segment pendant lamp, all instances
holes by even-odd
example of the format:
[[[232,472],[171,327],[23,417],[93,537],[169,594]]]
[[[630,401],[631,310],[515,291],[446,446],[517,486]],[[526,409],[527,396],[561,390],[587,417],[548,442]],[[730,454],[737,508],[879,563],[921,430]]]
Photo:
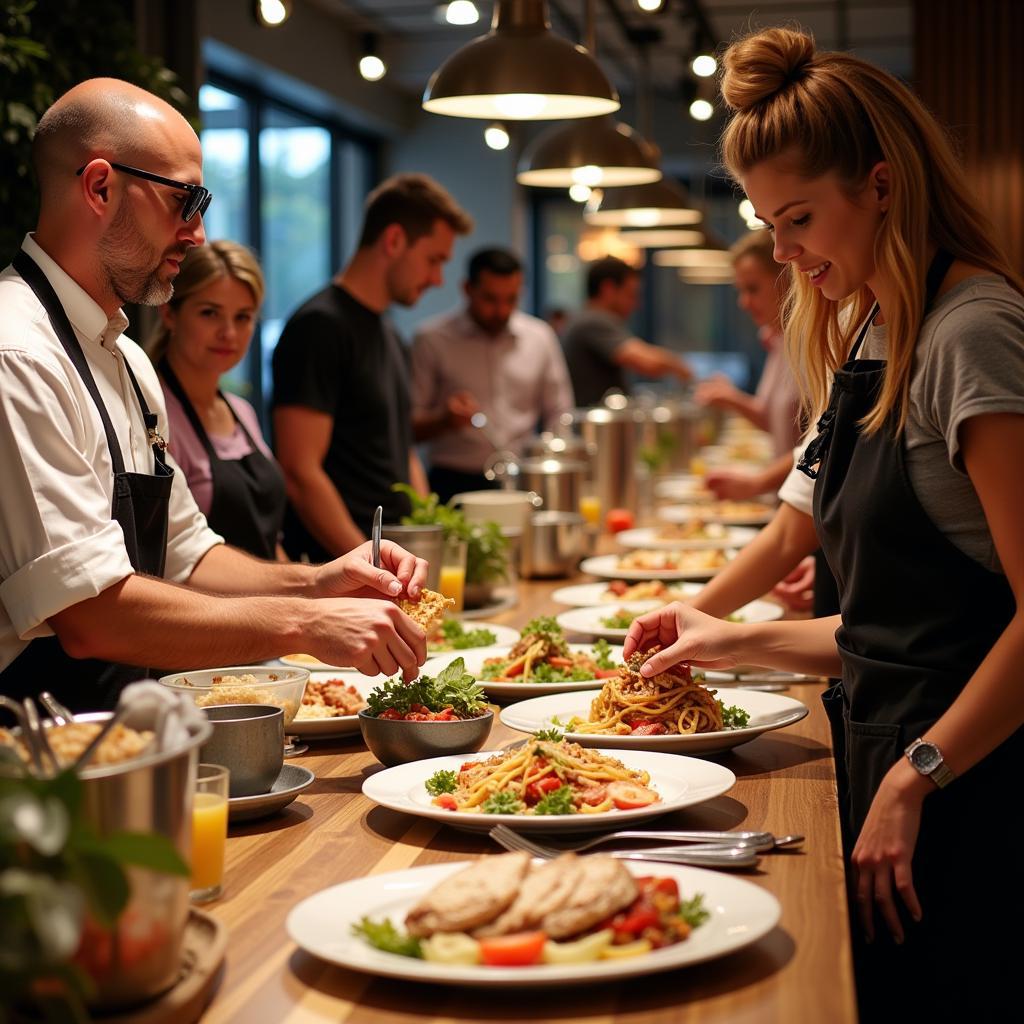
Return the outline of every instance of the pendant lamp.
[[[593,195],[584,212],[584,220],[590,224],[607,226],[647,228],[693,224],[701,222],[702,213],[693,207],[685,188],[674,180],[664,177],[655,183],[619,188],[605,189]]]
[[[688,246],[699,247],[705,245],[705,234],[699,230],[682,227],[666,227],[668,228],[638,229],[624,229],[619,232],[620,238],[629,244],[641,248],[668,248]]]
[[[609,113],[621,107],[617,92],[589,52],[552,33],[546,0],[496,0],[490,33],[463,46],[431,76],[421,104],[426,111],[451,116],[497,120],[554,120],[591,117]]]
[[[595,188],[656,182],[662,175],[658,162],[637,132],[607,115],[552,128],[540,135],[525,150],[516,175],[517,180],[521,185],[567,188],[577,183]]]

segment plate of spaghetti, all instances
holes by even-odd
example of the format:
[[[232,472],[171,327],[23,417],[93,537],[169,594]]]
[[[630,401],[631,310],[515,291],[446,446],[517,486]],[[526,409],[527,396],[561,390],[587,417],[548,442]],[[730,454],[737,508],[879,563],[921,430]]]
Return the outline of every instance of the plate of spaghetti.
[[[735,552],[730,550],[711,549],[689,550],[656,550],[636,549],[626,554],[594,556],[583,560],[580,566],[582,572],[608,579],[630,581],[687,579],[694,580],[708,580],[726,565]]]
[[[665,753],[633,750],[620,762],[616,751],[590,747],[543,733],[508,749],[469,755],[440,757],[403,764],[369,776],[363,784],[363,794],[382,806],[471,830],[487,830],[502,822],[520,831],[570,832],[577,833],[629,826],[718,796],[730,789],[736,780],[732,772],[716,763]]]
[[[567,632],[603,638],[615,643],[623,643],[634,618],[662,606],[664,602],[659,600],[642,601],[626,601],[587,607],[577,607],[558,615],[557,620]],[[769,601],[755,600],[724,617],[726,621],[739,622],[765,622],[780,618],[784,612],[782,606]]]
[[[730,500],[721,500],[696,506],[684,504],[665,506],[657,511],[658,518],[668,523],[684,523],[697,518],[704,523],[718,523],[730,526],[761,526],[767,524],[774,515],[775,508],[767,502]]]
[[[557,729],[564,730],[566,738],[586,746],[702,754],[727,750],[751,740],[765,732],[790,726],[808,715],[808,707],[799,701],[775,693],[729,688],[726,703],[718,699],[715,690],[701,685],[702,676],[692,677],[688,666],[680,665],[647,679],[639,674],[639,668],[655,649],[633,655],[615,678],[607,680],[599,691],[551,695],[514,704],[501,711],[501,722],[522,732]]]
[[[586,607],[625,601],[656,601],[658,605],[677,600],[686,600],[695,596],[702,588],[700,584],[690,583],[667,583],[661,580],[651,580],[634,583],[629,583],[621,579],[616,579],[608,583],[600,582],[596,583],[576,584],[559,588],[552,593],[552,599],[561,604],[577,607]]]
[[[662,550],[715,549],[740,548],[754,539],[758,531],[751,527],[728,526],[718,523],[706,523],[699,519],[693,519],[683,523],[666,523],[659,527],[644,527],[622,531],[615,536],[616,543],[628,548],[642,548]]]

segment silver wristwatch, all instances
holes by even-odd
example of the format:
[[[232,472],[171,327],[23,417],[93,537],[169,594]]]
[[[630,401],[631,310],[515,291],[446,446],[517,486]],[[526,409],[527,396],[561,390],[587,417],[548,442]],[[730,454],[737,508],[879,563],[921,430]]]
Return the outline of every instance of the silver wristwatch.
[[[949,784],[955,777],[954,773],[945,762],[941,751],[935,744],[918,738],[906,748],[905,753],[911,765],[921,774],[931,779],[937,787],[942,788]]]

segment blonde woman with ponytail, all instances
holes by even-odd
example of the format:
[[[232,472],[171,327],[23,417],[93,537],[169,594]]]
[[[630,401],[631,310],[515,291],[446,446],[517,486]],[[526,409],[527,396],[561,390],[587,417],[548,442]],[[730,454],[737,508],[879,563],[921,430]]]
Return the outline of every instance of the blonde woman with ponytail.
[[[1024,912],[1018,880],[984,877],[992,826],[1015,823],[1024,741],[1024,302],[1021,281],[995,242],[998,235],[978,208],[941,129],[916,97],[894,77],[851,55],[816,51],[810,36],[776,28],[739,40],[725,53],[722,94],[733,113],[722,139],[723,161],[775,236],[775,258],[793,268],[785,322],[786,341],[814,430],[798,469],[813,479],[814,526],[839,587],[841,616],[805,622],[731,626],[676,604],[635,621],[623,654],[661,642],[666,648],[643,666],[650,675],[679,660],[715,668],[745,661],[842,678],[824,697],[833,728],[841,819],[849,862],[862,1020],[890,1020],[929,1010],[987,1020],[1001,1007],[1020,945],[1004,938]],[[999,878],[1015,865],[995,863]]]

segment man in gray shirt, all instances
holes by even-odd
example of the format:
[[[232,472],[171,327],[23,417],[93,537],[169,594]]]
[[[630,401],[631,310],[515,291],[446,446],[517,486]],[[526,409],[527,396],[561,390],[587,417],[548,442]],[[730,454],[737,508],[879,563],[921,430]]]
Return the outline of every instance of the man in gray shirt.
[[[676,376],[681,382],[692,379],[691,368],[676,354],[635,337],[626,322],[638,306],[640,282],[638,271],[617,257],[609,256],[590,264],[587,277],[587,303],[570,323],[562,341],[577,404],[581,406],[598,404],[609,390],[628,392],[625,370],[630,370],[647,377]]]

